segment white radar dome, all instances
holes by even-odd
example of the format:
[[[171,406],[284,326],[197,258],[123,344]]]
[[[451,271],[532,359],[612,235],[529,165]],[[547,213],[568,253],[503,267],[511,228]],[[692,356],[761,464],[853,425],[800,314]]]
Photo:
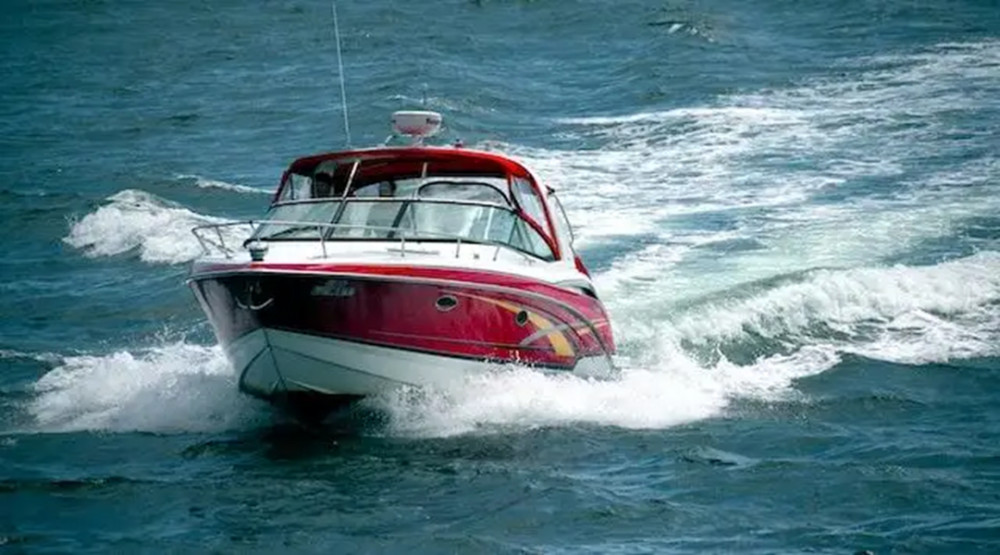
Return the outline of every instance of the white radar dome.
[[[440,113],[429,111],[398,111],[393,113],[392,118],[392,123],[394,131],[399,134],[409,136],[416,138],[423,138],[432,136],[440,130],[442,123],[442,117]]]

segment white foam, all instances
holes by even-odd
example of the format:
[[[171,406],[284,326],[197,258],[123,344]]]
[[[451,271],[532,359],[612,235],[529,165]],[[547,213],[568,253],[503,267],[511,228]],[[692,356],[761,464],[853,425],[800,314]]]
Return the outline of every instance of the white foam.
[[[246,426],[260,418],[261,412],[256,403],[238,393],[234,374],[218,347],[204,347],[180,342],[136,352],[121,351],[101,356],[70,356],[35,383],[36,395],[28,408],[40,432],[59,432],[83,430],[169,432],[215,431]]]
[[[546,374],[520,367],[467,379],[451,387],[418,391],[402,389],[368,401],[389,415],[388,434],[433,437],[581,424],[635,428],[664,428],[724,415],[735,399],[778,400],[798,395],[794,381],[833,368],[845,351],[907,363],[995,353],[1000,340],[995,306],[1000,300],[1000,254],[982,253],[928,267],[892,267],[816,271],[794,282],[769,286],[742,298],[696,304],[675,317],[615,319],[615,330],[623,353],[621,378],[607,381]],[[170,432],[218,430],[259,424],[268,414],[237,392],[235,379],[219,348],[174,343],[138,352],[121,351],[104,356],[70,356],[36,384],[37,397],[29,407],[41,431],[93,430]],[[752,337],[789,337],[787,354],[770,354],[739,365],[720,356],[711,365],[698,361],[685,345]],[[822,324],[846,334],[847,340],[814,331]]]
[[[199,188],[219,189],[242,193],[257,194],[272,194],[273,191],[237,184],[207,178],[192,174],[178,174],[176,177],[181,180],[191,180]]]
[[[973,158],[917,174],[906,168],[941,155],[941,145],[948,145],[955,110],[981,110],[986,99],[1000,97],[1000,75],[993,70],[1000,61],[1000,41],[941,45],[919,53],[845,60],[845,72],[832,79],[814,79],[792,87],[722,96],[707,104],[653,112],[557,120],[573,135],[601,145],[593,150],[566,151],[495,144],[521,157],[557,188],[578,231],[578,246],[585,251],[607,243],[626,244],[629,236],[641,237],[641,248],[619,257],[597,280],[617,319],[660,318],[677,303],[738,288],[742,284],[821,267],[874,267],[883,260],[919,249],[925,241],[958,236],[967,220],[997,213],[1000,197],[994,193],[1000,170],[994,157]],[[739,238],[755,241],[761,248],[721,254],[705,246]],[[869,181],[860,195],[851,190],[855,181]],[[891,194],[878,192],[877,182],[891,183]]]
[[[921,310],[911,310],[897,317],[887,324],[876,340],[868,343],[863,342],[842,346],[841,351],[862,355],[869,358],[909,364],[939,363],[980,357],[1000,355],[1000,315],[981,311],[963,316],[956,320],[950,320]]]
[[[789,386],[794,379],[816,373],[831,367],[839,360],[833,351],[808,348],[790,356],[774,356],[749,366],[736,366],[724,360],[712,368],[700,367],[672,345],[665,345],[649,368],[625,368],[619,379],[609,381],[585,379],[571,375],[549,375],[523,368],[515,368],[469,379],[453,388],[430,390],[398,390],[369,402],[387,411],[391,418],[389,433],[422,436],[445,436],[474,432],[479,433],[575,424],[589,424],[638,429],[670,427],[721,415],[734,398],[778,399],[790,392]]]
[[[996,354],[1000,349],[1000,333],[996,306],[1000,301],[1000,253],[984,252],[932,266],[868,268],[812,271],[804,280],[776,286],[748,298],[729,299],[701,304],[671,320],[665,331],[679,341],[700,345],[721,341],[752,340],[756,338],[782,338],[795,344],[826,344],[841,350],[899,362],[927,362]],[[829,338],[830,330],[843,335],[844,339]]]
[[[228,220],[198,214],[182,206],[143,191],[130,189],[121,191],[107,198],[104,205],[71,225],[69,234],[63,241],[77,248],[83,249],[89,257],[111,256],[137,250],[141,259],[146,262],[175,264],[192,260],[202,253],[201,247],[190,230],[197,225],[228,222]],[[224,229],[227,242],[238,243],[245,238],[247,229],[238,226]]]
[[[997,208],[997,196],[988,192],[998,177],[997,165],[974,159],[950,168],[947,175],[906,175],[907,163],[939,156],[943,138],[954,131],[950,117],[957,110],[980,110],[986,100],[1000,95],[1000,76],[993,70],[1000,61],[1000,41],[947,45],[914,54],[845,60],[845,73],[834,78],[812,80],[793,87],[722,96],[705,105],[634,114],[561,119],[567,134],[601,144],[593,150],[566,151],[493,144],[520,156],[556,188],[567,190],[561,197],[579,231],[580,245],[585,248],[607,237],[659,234],[665,240],[675,241],[678,229],[664,230],[662,224],[677,215],[735,210],[741,231],[751,236],[774,235],[777,242],[795,243],[791,249],[796,255],[779,272],[833,263],[842,255],[861,265],[903,251],[925,238],[946,233],[953,222],[966,216],[991,212]],[[813,197],[859,180],[893,180],[914,186],[902,196],[852,195],[835,204],[813,201]],[[952,190],[941,189],[940,183],[963,184],[962,199]],[[764,222],[746,217],[747,211],[769,216]],[[786,233],[778,234],[773,221],[783,219]],[[991,136],[978,137],[987,145]]]
[[[769,286],[744,297],[696,304],[676,315],[629,315],[613,320],[624,367],[620,379],[608,381],[584,379],[570,375],[548,375],[519,367],[469,379],[451,388],[424,391],[400,390],[371,401],[391,415],[390,432],[407,435],[442,436],[574,424],[589,424],[636,428],[663,428],[723,415],[735,399],[775,400],[797,395],[794,380],[825,371],[838,363],[843,352],[898,362],[920,363],[998,354],[1000,342],[1000,317],[995,309],[1000,300],[1000,253],[984,253],[923,268],[902,266],[815,271],[797,281]],[[739,365],[717,354],[713,363],[699,362],[689,349],[719,341],[745,341],[756,345],[761,337],[780,340],[786,354],[769,354]]]

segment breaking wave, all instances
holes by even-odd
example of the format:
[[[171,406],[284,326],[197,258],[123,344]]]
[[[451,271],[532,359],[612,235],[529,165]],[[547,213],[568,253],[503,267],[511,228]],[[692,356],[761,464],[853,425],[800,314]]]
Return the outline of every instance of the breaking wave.
[[[824,342],[841,350],[892,361],[920,363],[1000,353],[1000,253],[986,252],[932,266],[916,267],[897,265],[892,267],[812,271],[796,280],[777,284],[754,295],[707,301],[683,312],[669,321],[669,331],[677,341],[695,345],[718,347],[730,342],[742,343],[778,340],[788,347]]]
[[[216,431],[246,426],[260,419],[262,413],[254,402],[238,393],[234,374],[218,347],[205,347],[180,342],[136,352],[121,351],[102,356],[69,356],[35,383],[35,397],[28,408],[40,431],[59,432],[83,430],[169,432]]]
[[[119,192],[107,198],[102,207],[71,224],[69,235],[63,239],[68,244],[84,251],[90,257],[112,256],[134,251],[138,252],[140,259],[146,262],[175,264],[192,260],[201,254],[201,247],[190,230],[197,225],[228,222],[226,219],[201,215],[182,206],[144,191],[128,189]],[[238,242],[245,238],[246,229],[237,228],[225,228],[227,241]]]

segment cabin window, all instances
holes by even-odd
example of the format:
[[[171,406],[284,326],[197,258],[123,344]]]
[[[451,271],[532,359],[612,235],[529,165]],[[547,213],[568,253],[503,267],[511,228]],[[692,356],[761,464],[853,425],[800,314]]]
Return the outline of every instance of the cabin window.
[[[287,201],[300,200],[312,198],[312,181],[311,177],[304,175],[292,173],[287,176],[281,188],[281,193],[279,201]]]
[[[539,225],[542,229],[546,229],[546,219],[544,209],[542,203],[535,190],[527,180],[520,178],[514,178],[512,184],[512,190],[516,200],[523,211]]]
[[[350,166],[341,166],[331,161],[326,161],[306,173],[292,173],[287,176],[282,186],[278,202],[337,197],[342,196],[347,179]]]
[[[433,202],[414,202],[409,205],[406,213],[400,223],[399,228],[413,230],[414,235],[427,234],[429,238],[442,237],[460,237],[475,241],[503,243],[509,243],[512,228],[517,217],[508,210],[490,206],[449,204]]]
[[[339,197],[343,196],[344,191],[348,177],[347,171],[351,166],[340,166],[334,161],[327,160],[316,166],[312,173],[311,198],[322,198]]]
[[[432,176],[424,178],[407,178],[364,183],[353,188],[348,196],[364,198],[384,198],[388,197],[403,198],[416,198],[430,200],[444,200],[496,204],[504,206],[510,205],[505,192],[506,180],[492,177],[469,177],[457,178]]]

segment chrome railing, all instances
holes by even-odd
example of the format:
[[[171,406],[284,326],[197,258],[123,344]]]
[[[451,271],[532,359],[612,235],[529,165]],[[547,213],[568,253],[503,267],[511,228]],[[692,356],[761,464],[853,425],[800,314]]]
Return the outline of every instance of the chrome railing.
[[[436,232],[420,231],[397,227],[360,224],[341,224],[304,221],[272,220],[247,220],[241,221],[198,225],[191,230],[206,255],[212,255],[212,247],[229,259],[236,255],[237,251],[229,246],[221,229],[239,226],[248,226],[251,230],[240,246],[251,240],[269,241],[267,237],[255,238],[254,234],[261,225],[288,226],[288,229],[315,229],[317,233],[316,237],[302,237],[304,241],[315,240],[319,241],[323,258],[328,258],[327,242],[348,242],[359,238],[347,236],[328,237],[328,231],[341,229],[358,229],[365,231],[388,232],[392,237],[379,237],[375,240],[400,243],[399,253],[401,257],[406,257],[407,239],[411,244],[429,240],[455,241],[455,259],[460,257],[463,244],[497,247],[491,259],[496,261],[502,249],[507,248],[533,261],[534,257],[509,243],[483,239],[474,239],[467,236]],[[413,254],[425,254],[418,251],[412,251]]]

